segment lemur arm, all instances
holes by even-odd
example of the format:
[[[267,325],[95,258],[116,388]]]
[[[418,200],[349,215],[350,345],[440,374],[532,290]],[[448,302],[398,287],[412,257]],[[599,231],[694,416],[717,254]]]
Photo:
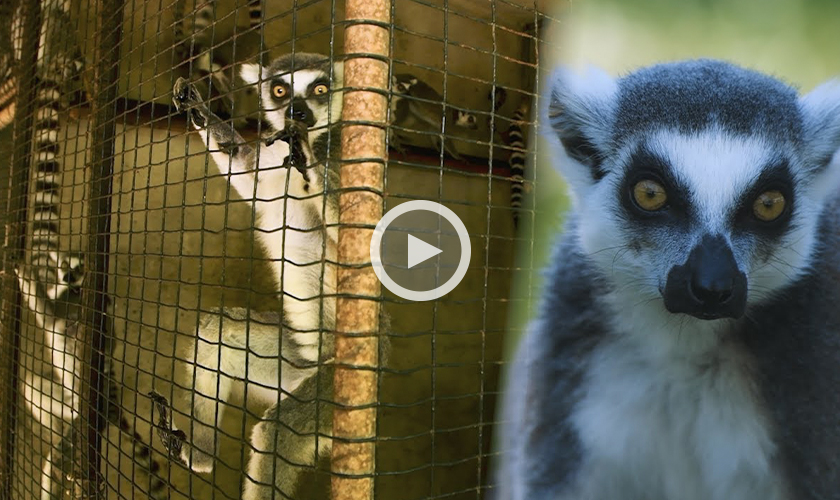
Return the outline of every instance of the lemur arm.
[[[231,124],[222,120],[211,111],[194,85],[183,78],[179,78],[173,89],[173,101],[178,111],[186,112],[189,122],[202,138],[219,168],[230,176],[231,183],[241,197],[252,200],[256,191],[256,170],[258,163],[256,159],[257,152],[235,129]],[[307,139],[308,133],[305,125],[295,121],[289,121],[287,127],[265,140],[265,148],[272,146],[279,139],[286,144],[280,154],[284,158],[282,166],[286,167],[293,166],[300,172],[306,182],[309,182],[307,159],[314,157]]]
[[[176,81],[173,91],[173,101],[177,110],[186,113],[189,122],[202,138],[215,162],[222,172],[229,175],[231,184],[240,196],[249,200],[254,198],[256,186],[256,177],[254,156],[256,152],[230,124],[223,121],[208,108],[195,86],[182,77]]]

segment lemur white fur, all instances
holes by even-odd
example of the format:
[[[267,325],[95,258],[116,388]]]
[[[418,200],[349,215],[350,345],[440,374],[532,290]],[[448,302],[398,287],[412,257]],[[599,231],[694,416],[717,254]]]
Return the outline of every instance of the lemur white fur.
[[[324,189],[333,185],[326,162],[317,162],[308,142],[309,130],[297,121],[287,123],[282,132],[292,134],[280,141],[252,147],[234,130],[211,112],[193,85],[180,78],[173,91],[176,106],[188,113],[190,123],[204,141],[215,163],[227,177],[239,196],[255,204],[257,236],[269,254],[283,300],[282,314],[227,308],[202,315],[190,381],[195,380],[195,395],[190,403],[193,423],[190,437],[176,435],[175,457],[197,472],[211,472],[218,444],[216,433],[228,401],[244,393],[242,383],[247,384],[247,404],[265,407],[264,417],[250,436],[253,448],[249,461],[243,499],[269,498],[274,487],[292,495],[301,464],[308,464],[330,447],[329,438],[317,438],[314,433],[330,426],[324,409],[317,420],[317,398],[329,394],[331,377],[323,367],[332,355],[332,336],[320,333],[334,329],[336,240],[330,236],[331,224],[337,224],[337,205]],[[156,395],[159,409],[166,411],[167,402]],[[287,465],[278,454],[292,461]],[[170,443],[171,436],[165,435],[165,443]]]
[[[574,207],[567,230],[557,244],[540,311],[513,360],[503,410],[503,453],[497,468],[497,499],[580,499],[584,500],[699,499],[840,499],[840,396],[834,388],[840,381],[840,314],[836,306],[840,268],[840,196],[840,86],[832,81],[803,97],[778,80],[719,61],[699,60],[651,66],[616,80],[595,69],[582,76],[563,69],[552,76],[542,120],[555,144],[557,166],[570,184]],[[653,179],[668,197],[660,208],[645,209],[634,193],[639,182]],[[782,212],[769,221],[759,218],[766,193],[782,193]],[[640,197],[656,195],[643,187]]]

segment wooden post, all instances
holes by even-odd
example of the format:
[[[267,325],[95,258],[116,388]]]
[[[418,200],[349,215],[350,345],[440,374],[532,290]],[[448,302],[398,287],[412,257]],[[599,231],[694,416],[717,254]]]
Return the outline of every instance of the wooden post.
[[[336,310],[334,398],[338,406],[334,412],[332,462],[332,499],[337,500],[369,500],[373,499],[377,389],[381,287],[370,264],[369,250],[374,226],[382,217],[384,165],[386,155],[385,130],[388,102],[387,98],[390,6],[389,0],[346,0],[344,83],[345,87],[343,111],[340,217],[338,252],[339,261]]]

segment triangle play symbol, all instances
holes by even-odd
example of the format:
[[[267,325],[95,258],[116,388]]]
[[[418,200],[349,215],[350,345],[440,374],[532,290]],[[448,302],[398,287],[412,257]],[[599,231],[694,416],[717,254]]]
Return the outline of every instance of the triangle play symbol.
[[[443,251],[411,235],[408,235],[407,258],[407,265],[409,269],[441,253]]]

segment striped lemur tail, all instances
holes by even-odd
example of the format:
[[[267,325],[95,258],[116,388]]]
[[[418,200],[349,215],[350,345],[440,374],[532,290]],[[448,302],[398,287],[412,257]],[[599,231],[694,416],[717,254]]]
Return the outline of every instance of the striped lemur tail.
[[[523,129],[527,126],[527,117],[529,109],[529,102],[524,100],[514,114],[511,122],[504,136],[504,140],[511,152],[508,160],[511,178],[511,206],[514,226],[518,227],[519,220],[525,188],[525,174],[527,147]]]
[[[210,99],[210,108],[223,119],[233,115],[235,85],[233,81],[236,77],[231,66],[238,61],[232,60],[230,47],[221,47],[231,41],[227,37],[218,35],[214,30],[217,19],[217,0],[197,0],[196,9],[189,18],[185,14],[185,0],[177,0],[174,6],[174,31],[176,64],[187,62],[190,74],[189,79],[200,87],[200,91]],[[247,5],[249,22],[248,27],[236,35],[237,45],[248,44],[243,35],[251,35],[251,38],[259,38],[259,28],[263,18],[263,7],[262,0],[248,0]],[[240,47],[233,51],[239,59],[244,58],[249,48]]]
[[[86,437],[87,422],[80,417],[79,385],[83,344],[80,340],[81,286],[84,279],[82,257],[61,250],[60,215],[60,193],[63,162],[59,139],[60,117],[69,80],[78,75],[83,62],[69,18],[69,2],[44,0],[41,7],[42,17],[36,85],[35,115],[31,154],[33,183],[29,204],[28,250],[16,271],[23,300],[39,328],[44,331],[44,342],[50,354],[52,373],[44,375],[33,370],[25,370],[23,395],[30,412],[47,429],[60,430],[62,437],[49,453],[42,471],[42,499],[67,498],[80,484],[74,478],[74,467],[81,463],[75,453],[87,453]],[[161,466],[152,460],[149,448],[123,415],[120,408],[119,387],[115,385],[110,358],[106,357],[105,373],[108,378],[109,409],[107,422],[118,427],[131,443],[133,460],[150,475],[149,497],[157,500],[169,497],[166,483],[156,476]],[[17,85],[12,73],[13,61],[3,65],[5,79],[0,87],[1,118],[7,124],[14,116],[14,104]],[[18,61],[22,50],[20,31],[22,13],[19,9],[11,22],[17,28],[14,48]]]

